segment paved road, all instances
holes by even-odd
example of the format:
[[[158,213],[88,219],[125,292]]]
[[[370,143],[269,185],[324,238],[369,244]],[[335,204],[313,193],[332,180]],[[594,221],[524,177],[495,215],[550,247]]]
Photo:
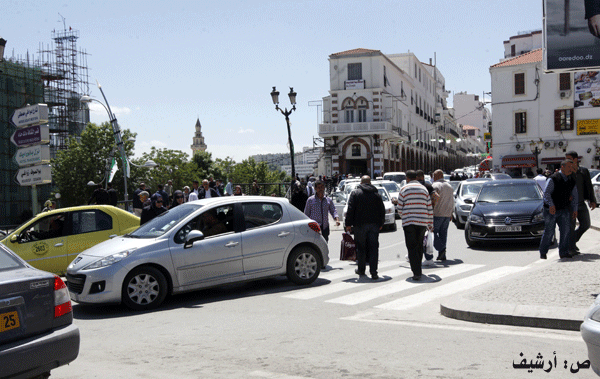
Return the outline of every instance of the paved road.
[[[333,231],[330,239],[331,265],[310,287],[298,287],[281,278],[262,280],[249,284],[223,287],[172,297],[159,310],[145,313],[131,312],[120,306],[94,307],[74,306],[75,323],[81,328],[82,341],[80,357],[70,365],[53,371],[54,378],[328,378],[500,378],[531,377],[527,370],[513,368],[513,361],[520,362],[523,357],[535,360],[537,354],[571,363],[587,359],[586,348],[577,332],[479,324],[450,319],[440,315],[440,301],[446,297],[499,280],[538,262],[537,246],[506,246],[483,250],[467,249],[462,232],[451,226],[448,256],[451,261],[424,271],[430,279],[419,283],[410,282],[410,267],[403,257],[406,253],[402,229],[381,234],[380,280],[358,279],[354,273],[355,265],[338,260],[341,228]],[[567,371],[562,367],[544,375],[563,378]],[[590,370],[578,372],[577,378],[596,377]],[[594,243],[585,240],[585,248]]]

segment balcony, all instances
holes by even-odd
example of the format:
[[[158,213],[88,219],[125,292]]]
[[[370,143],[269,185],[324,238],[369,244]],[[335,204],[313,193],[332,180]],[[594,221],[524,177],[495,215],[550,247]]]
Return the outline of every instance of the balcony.
[[[385,121],[378,122],[368,122],[346,123],[333,123],[319,124],[319,137],[357,135],[367,135],[378,134],[383,136],[381,137],[399,137],[404,140],[409,135],[406,131],[393,128],[392,123]]]

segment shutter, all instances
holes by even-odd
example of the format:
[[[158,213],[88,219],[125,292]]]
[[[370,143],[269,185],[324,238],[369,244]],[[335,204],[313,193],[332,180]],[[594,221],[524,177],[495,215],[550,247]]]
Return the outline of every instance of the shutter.
[[[559,110],[555,110],[554,113],[554,130],[560,132],[561,130],[561,111]]]
[[[575,129],[574,118],[574,111],[572,108],[569,113],[570,113],[570,127],[571,129],[569,130],[573,130]]]

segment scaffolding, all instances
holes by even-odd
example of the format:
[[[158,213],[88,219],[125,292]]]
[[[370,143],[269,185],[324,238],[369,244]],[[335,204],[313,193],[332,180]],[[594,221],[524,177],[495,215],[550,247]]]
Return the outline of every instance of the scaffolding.
[[[77,48],[77,41],[80,31],[69,29],[70,30],[52,31],[53,44],[45,46],[40,42],[37,64],[42,70],[42,77],[44,89],[44,103],[48,105],[49,113],[50,145],[52,159],[59,150],[66,149],[69,137],[74,136],[79,136],[89,121],[89,109],[80,102],[81,95],[90,95],[87,61],[88,54],[85,50]]]

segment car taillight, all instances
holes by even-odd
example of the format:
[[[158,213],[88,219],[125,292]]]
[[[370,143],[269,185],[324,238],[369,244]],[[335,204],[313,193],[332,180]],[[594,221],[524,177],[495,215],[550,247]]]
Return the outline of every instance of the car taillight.
[[[311,229],[317,233],[320,233],[321,231],[319,224],[316,222],[311,222],[308,224]]]
[[[72,311],[72,307],[68,290],[65,284],[61,279],[61,278],[55,275],[54,286],[54,317],[57,318],[68,313]]]

